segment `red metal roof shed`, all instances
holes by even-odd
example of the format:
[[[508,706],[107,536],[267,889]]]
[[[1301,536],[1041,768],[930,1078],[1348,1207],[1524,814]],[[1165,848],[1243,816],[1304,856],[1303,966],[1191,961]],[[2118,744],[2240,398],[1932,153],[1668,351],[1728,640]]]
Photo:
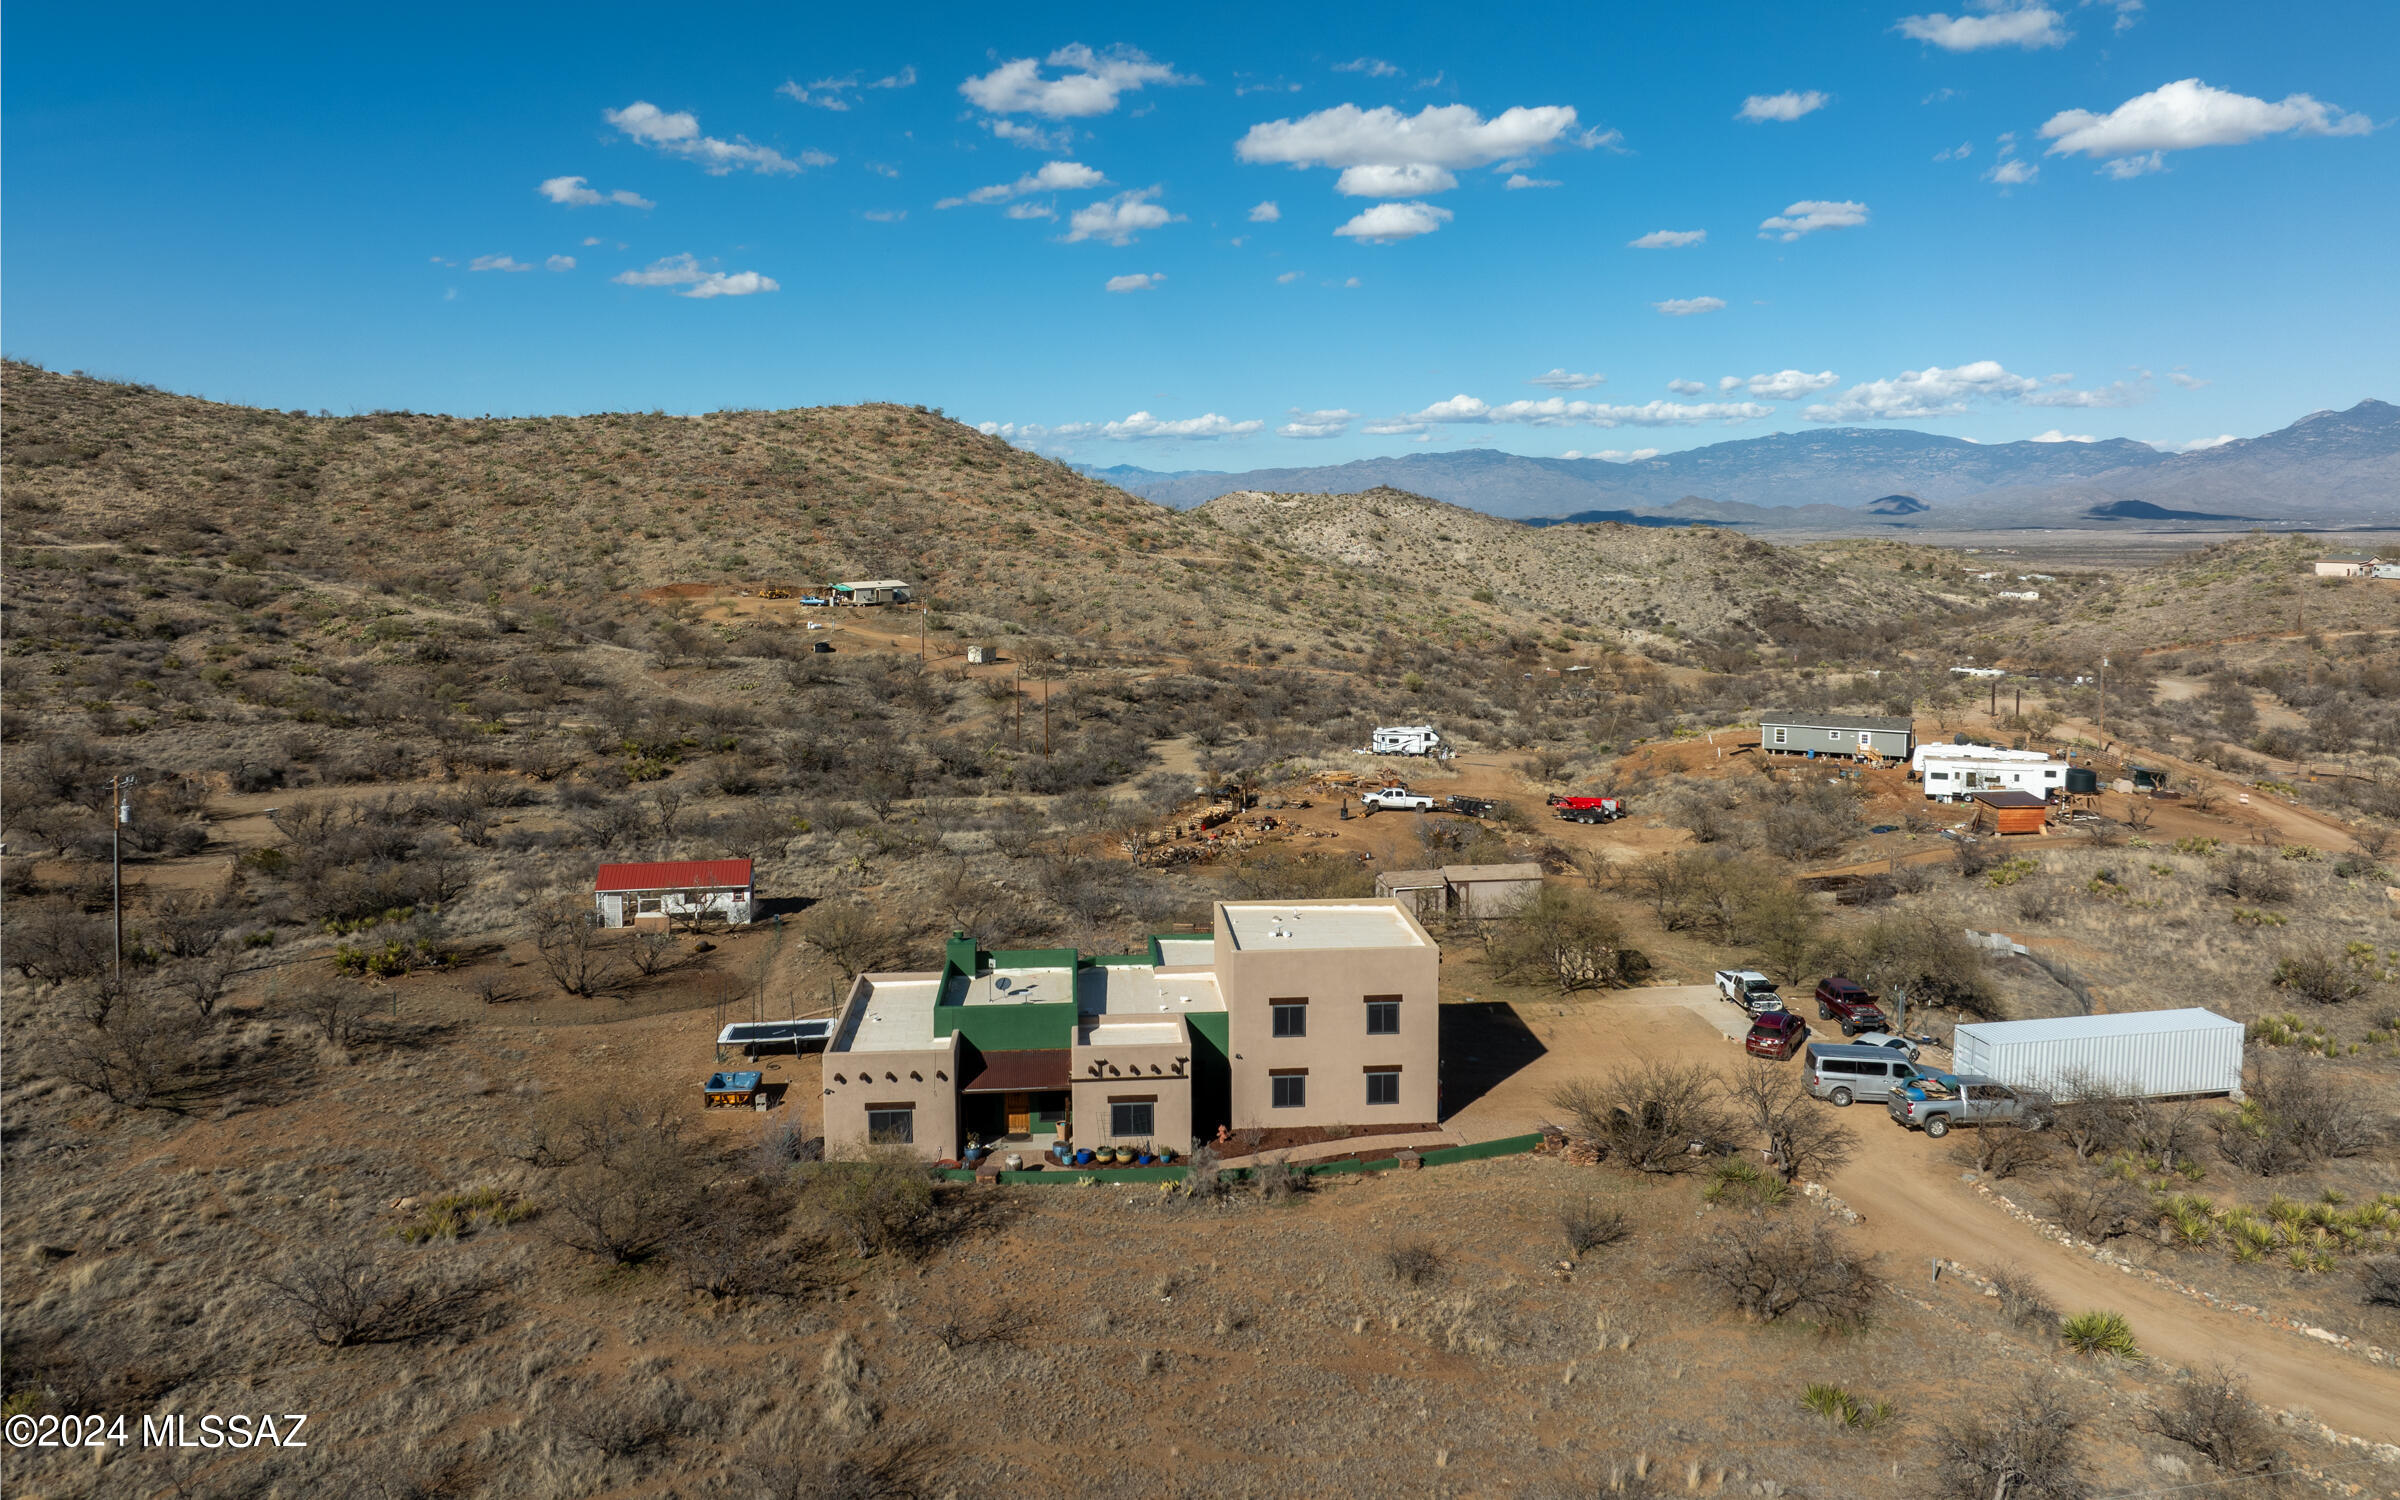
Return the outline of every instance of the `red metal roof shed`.
[[[681,890],[747,889],[753,885],[753,861],[745,859],[607,863],[598,866],[595,890],[600,893]]]

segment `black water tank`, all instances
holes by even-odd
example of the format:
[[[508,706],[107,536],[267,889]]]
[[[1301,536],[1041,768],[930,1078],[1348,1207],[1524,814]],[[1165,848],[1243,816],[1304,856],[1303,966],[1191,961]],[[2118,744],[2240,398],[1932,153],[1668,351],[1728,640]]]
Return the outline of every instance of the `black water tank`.
[[[2065,770],[2064,790],[2071,795],[2095,795],[2099,789],[2097,773],[2090,769],[2081,767],[2070,767]]]

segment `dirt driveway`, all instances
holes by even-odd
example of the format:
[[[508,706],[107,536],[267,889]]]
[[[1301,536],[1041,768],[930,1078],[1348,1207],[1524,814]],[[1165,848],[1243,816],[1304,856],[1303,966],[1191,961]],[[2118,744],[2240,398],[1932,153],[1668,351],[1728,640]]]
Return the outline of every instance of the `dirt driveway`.
[[[2161,1363],[2198,1369],[2224,1362],[2248,1375],[2254,1397],[2272,1406],[2309,1414],[2345,1434],[2387,1442],[2400,1440],[2400,1373],[2238,1314],[2222,1311],[2054,1243],[1976,1192],[1943,1143],[1897,1128],[1877,1106],[1859,1104],[1846,1113],[1861,1143],[1855,1162],[1825,1184],[1865,1217],[1864,1233],[1883,1254],[1882,1273],[1893,1278],[1923,1277],[1937,1255],[1983,1273],[2010,1263],[2032,1275],[2061,1310],[2116,1309],[2130,1320],[2142,1349]],[[1540,1048],[1517,1072],[1494,1082],[1444,1123],[1471,1141],[1531,1131],[1558,1114],[1546,1101],[1564,1080],[1601,1074],[1628,1060],[1706,1061],[1729,1068],[1741,1062],[1739,1017],[1706,986],[1662,986],[1568,1001],[1511,1007]]]

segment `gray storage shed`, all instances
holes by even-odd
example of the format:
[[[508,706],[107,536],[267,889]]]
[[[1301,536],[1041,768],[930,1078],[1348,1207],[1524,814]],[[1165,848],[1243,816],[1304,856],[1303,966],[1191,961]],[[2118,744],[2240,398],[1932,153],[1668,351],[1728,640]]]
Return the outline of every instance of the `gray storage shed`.
[[[1761,714],[1760,745],[1764,753],[1850,757],[1872,756],[1885,761],[1909,759],[1914,747],[1912,718],[1772,712]]]

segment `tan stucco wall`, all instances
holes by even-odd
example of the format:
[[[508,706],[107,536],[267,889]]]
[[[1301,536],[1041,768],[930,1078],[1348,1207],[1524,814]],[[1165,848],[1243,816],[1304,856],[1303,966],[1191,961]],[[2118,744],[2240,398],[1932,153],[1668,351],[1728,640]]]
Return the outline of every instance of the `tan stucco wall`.
[[[1154,1103],[1155,1130],[1147,1137],[1122,1137],[1123,1144],[1140,1144],[1145,1140],[1187,1152],[1192,1149],[1191,1048],[1188,1038],[1180,1043],[1135,1046],[1117,1045],[1075,1046],[1071,1059],[1072,1141],[1078,1147],[1120,1143],[1108,1133],[1112,1100],[1150,1098]]]
[[[961,1146],[958,1103],[957,1040],[954,1035],[933,1050],[915,1051],[828,1052],[823,1062],[825,1138],[829,1157],[855,1157],[867,1150],[867,1114],[870,1107],[906,1104],[915,1107],[914,1151],[927,1160],[957,1157]]]
[[[1439,951],[1401,902],[1391,902],[1423,942],[1415,947],[1241,951],[1233,943],[1222,906],[1217,913],[1218,973],[1229,1017],[1232,1119],[1235,1128],[1431,1122],[1439,1119]],[[1276,998],[1304,998],[1309,1002],[1308,1035],[1301,1038],[1275,1038],[1269,1001]],[[1398,1104],[1367,1107],[1364,1071],[1370,1065],[1397,1065],[1402,1069]],[[1299,1109],[1272,1108],[1272,1071],[1297,1068],[1308,1070],[1307,1106]],[[1400,1032],[1396,1035],[1367,1035],[1365,996],[1401,996]],[[1354,902],[1300,903],[1286,905],[1358,905]]]
[[[1473,918],[1495,918],[1511,914],[1537,894],[1541,883],[1538,879],[1525,880],[1484,880],[1460,883],[1457,887],[1461,914]]]

